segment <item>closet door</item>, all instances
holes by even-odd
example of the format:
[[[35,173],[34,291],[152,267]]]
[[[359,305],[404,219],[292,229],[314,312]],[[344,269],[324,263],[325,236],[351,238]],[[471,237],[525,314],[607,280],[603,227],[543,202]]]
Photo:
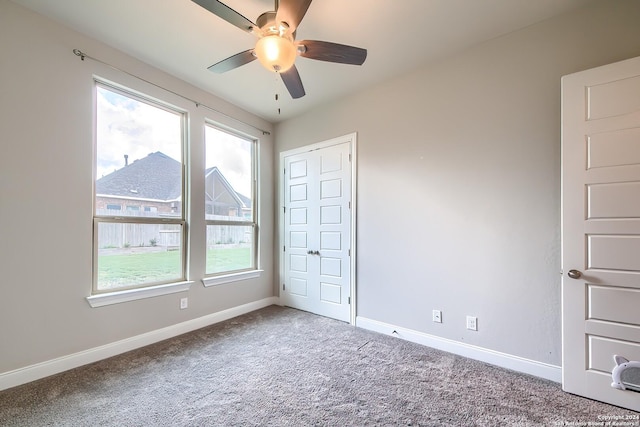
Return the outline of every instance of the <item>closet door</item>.
[[[282,255],[284,259],[284,278],[281,291],[281,297],[285,305],[344,321],[350,321],[351,280],[350,261],[351,212],[351,181],[350,142],[343,143],[284,157],[284,245]]]

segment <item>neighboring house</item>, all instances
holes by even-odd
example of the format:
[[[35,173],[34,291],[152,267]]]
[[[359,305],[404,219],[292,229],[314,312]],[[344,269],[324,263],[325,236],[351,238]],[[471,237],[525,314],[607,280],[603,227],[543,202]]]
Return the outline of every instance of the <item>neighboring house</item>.
[[[96,180],[96,212],[104,212],[113,215],[114,211],[125,210],[134,216],[136,211],[143,212],[157,213],[157,215],[168,214],[180,211],[181,195],[181,180],[182,168],[179,162],[160,152],[156,152],[129,164],[125,160],[125,166],[111,173]]]
[[[211,167],[206,170],[205,175],[205,202],[207,215],[217,215],[235,217],[239,216],[244,217],[250,217],[251,213],[251,199],[236,192],[224,176],[217,167]]]
[[[133,212],[147,212],[140,215],[155,216],[169,215],[180,211],[182,198],[181,179],[182,168],[180,163],[159,151],[150,154],[144,158],[136,160],[129,164],[125,159],[125,166],[96,180],[96,212],[114,216],[115,211],[122,211],[126,210],[128,215],[137,215]],[[251,208],[251,200],[235,191],[216,166],[206,170],[206,213],[224,216],[244,216]]]

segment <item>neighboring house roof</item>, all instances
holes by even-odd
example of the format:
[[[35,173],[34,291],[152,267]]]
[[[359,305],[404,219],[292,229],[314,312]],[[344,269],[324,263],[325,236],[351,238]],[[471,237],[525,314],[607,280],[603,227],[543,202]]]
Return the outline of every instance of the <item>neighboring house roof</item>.
[[[144,158],[136,160],[132,163],[105,176],[96,180],[96,194],[118,196],[132,198],[151,199],[167,201],[181,200],[182,169],[181,163],[158,151],[150,154]]]
[[[236,193],[236,194],[241,200],[243,204],[243,207],[248,208],[252,207],[251,206],[251,199],[239,193]]]
[[[182,170],[181,163],[158,151],[134,162],[96,180],[96,194],[104,196],[116,196],[134,199],[149,199],[167,201],[181,200],[181,194]],[[206,177],[215,176],[227,190],[228,194],[243,208],[251,208],[251,199],[235,191],[231,185],[217,167],[210,167],[205,172]]]
[[[223,184],[224,186],[228,188],[230,194],[236,198],[241,206],[247,208],[251,208],[251,199],[235,191],[231,185],[217,167],[211,167],[205,170],[205,177],[207,178],[212,175],[217,175],[217,176]]]

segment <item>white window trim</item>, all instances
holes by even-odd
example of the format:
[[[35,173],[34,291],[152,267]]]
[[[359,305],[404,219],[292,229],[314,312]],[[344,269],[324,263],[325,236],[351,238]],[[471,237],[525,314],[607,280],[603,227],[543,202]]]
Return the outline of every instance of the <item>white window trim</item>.
[[[185,292],[189,290],[194,281],[185,281],[146,287],[93,295],[85,298],[92,308],[100,307],[125,302],[149,298],[181,292]]]
[[[220,285],[233,282],[242,281],[247,279],[258,278],[260,277],[263,270],[255,269],[257,270],[252,270],[218,276],[210,276],[206,277],[201,280],[204,286],[204,287],[208,287]]]

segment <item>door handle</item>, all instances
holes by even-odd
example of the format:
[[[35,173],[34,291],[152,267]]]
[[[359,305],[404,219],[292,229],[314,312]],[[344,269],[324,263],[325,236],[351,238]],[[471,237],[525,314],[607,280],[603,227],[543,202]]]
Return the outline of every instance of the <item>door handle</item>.
[[[311,250],[307,251],[307,254],[314,255],[320,255],[320,252],[318,251],[314,251]]]
[[[574,269],[570,270],[569,269],[568,275],[570,278],[575,279],[579,279],[582,275],[583,274],[579,271]]]

